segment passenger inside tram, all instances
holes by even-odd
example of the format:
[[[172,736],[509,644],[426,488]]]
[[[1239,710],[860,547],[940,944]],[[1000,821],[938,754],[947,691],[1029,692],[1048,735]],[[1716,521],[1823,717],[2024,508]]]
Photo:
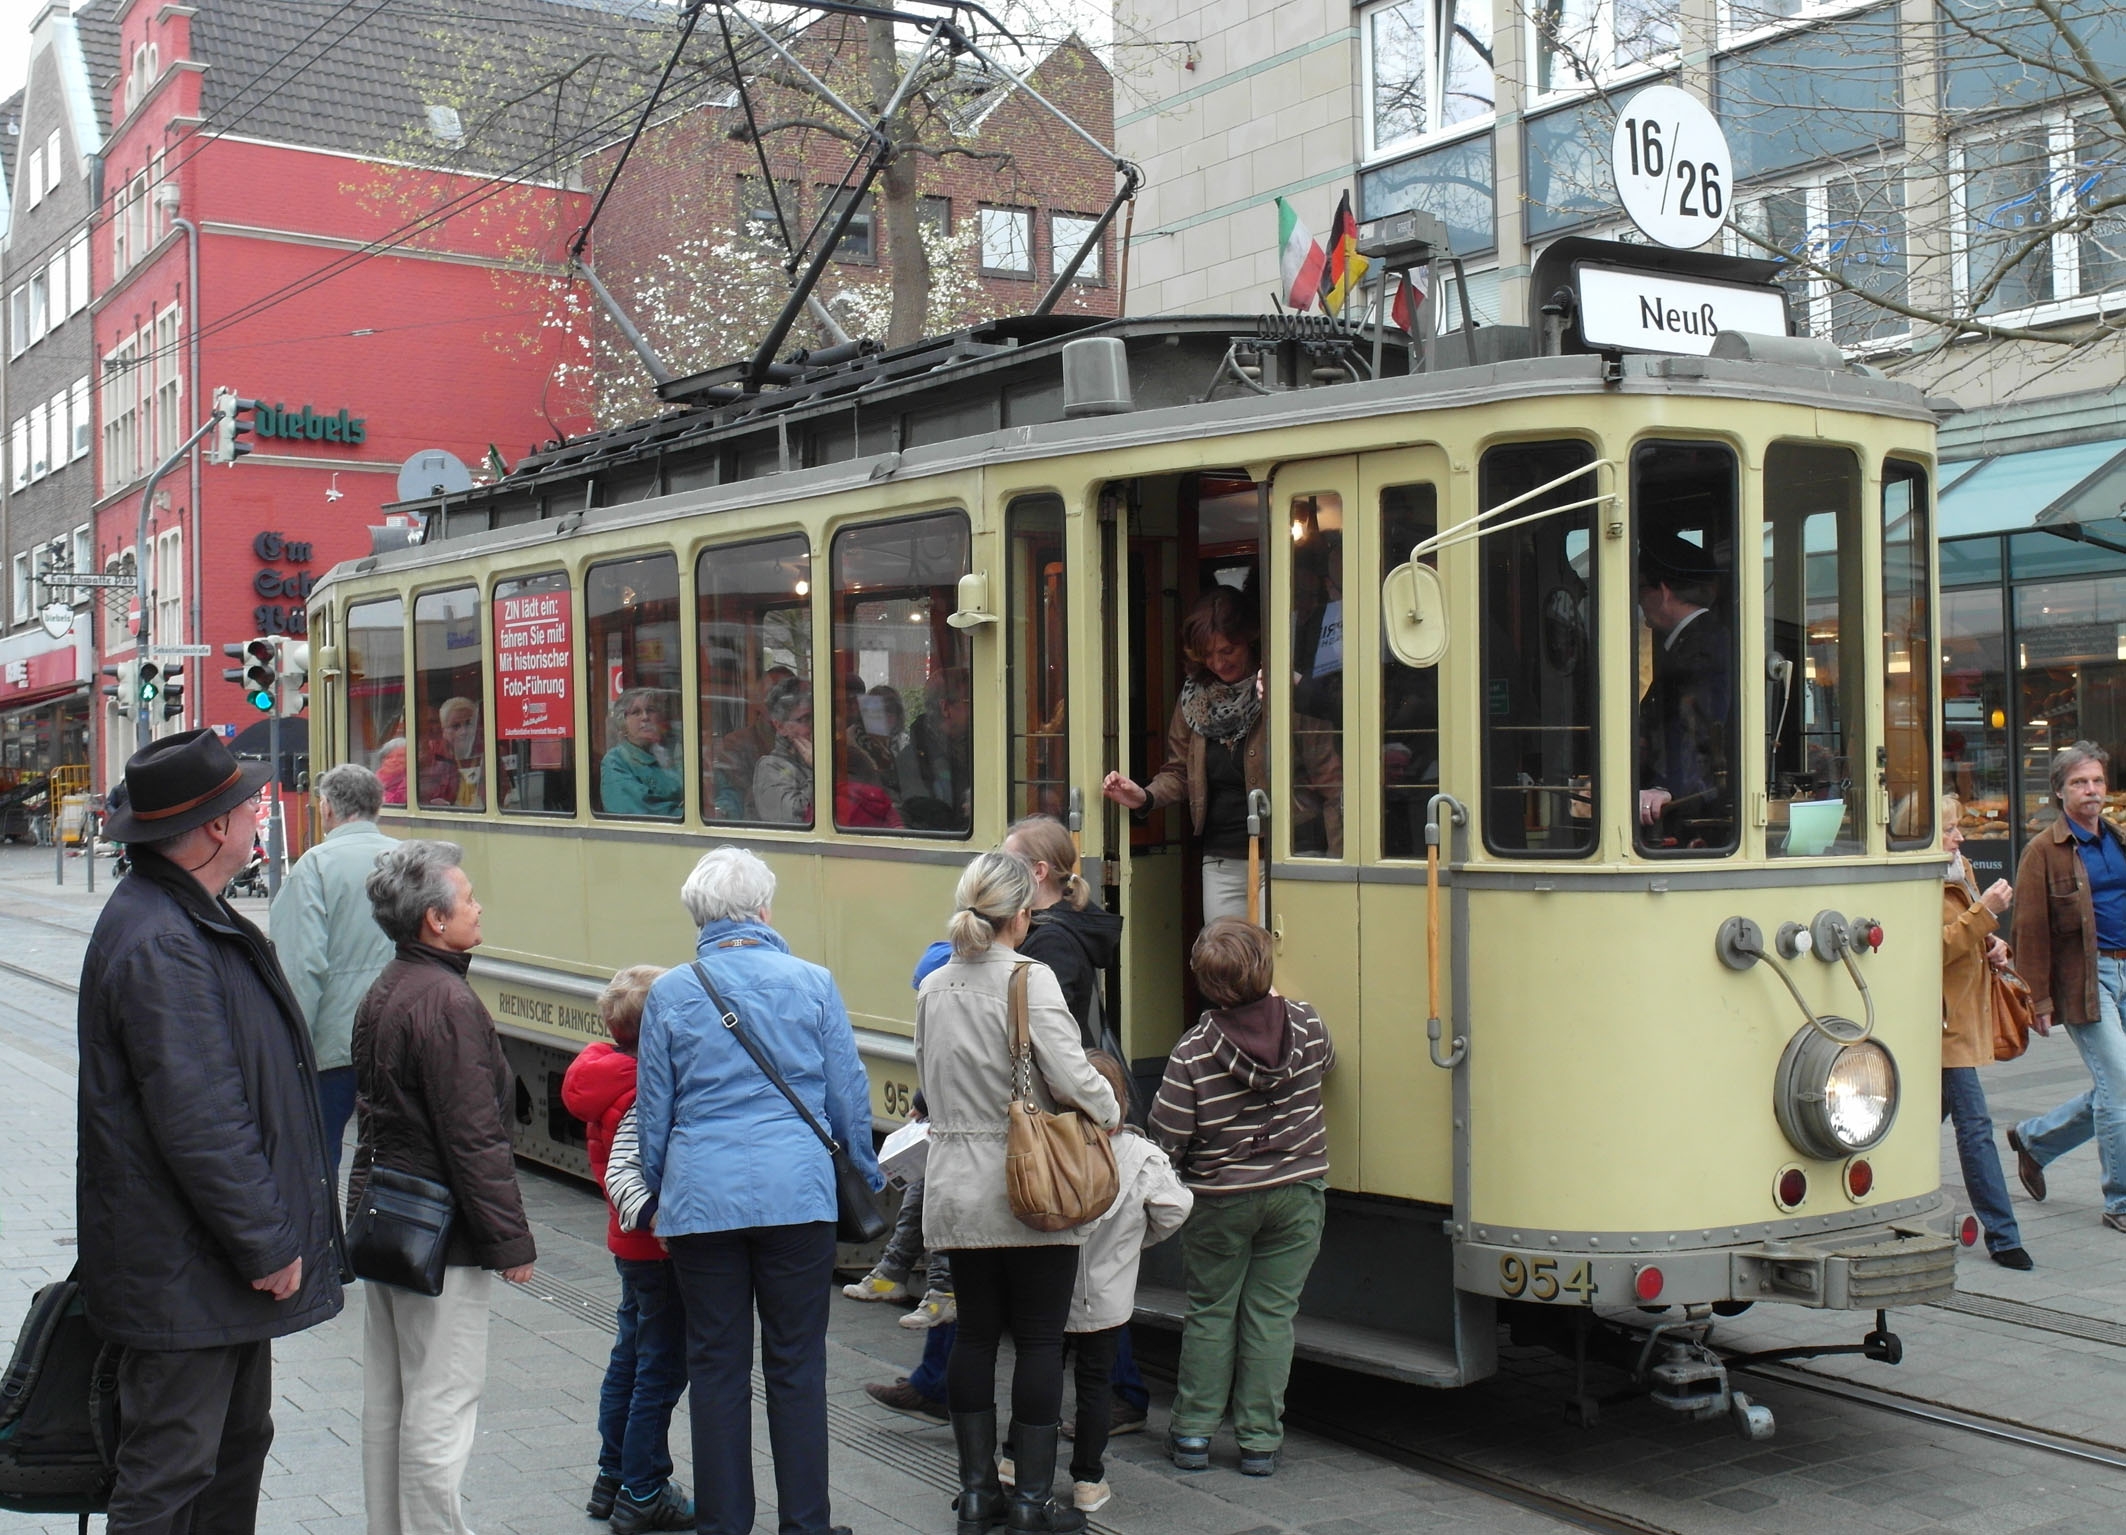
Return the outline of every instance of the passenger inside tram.
[[[682,774],[669,723],[676,712],[676,701],[659,689],[635,686],[624,690],[614,702],[606,738],[614,742],[600,762],[601,810],[612,815],[678,818],[683,812]]]
[[[1640,549],[1637,585],[1639,609],[1652,636],[1650,680],[1639,707],[1639,819],[1643,828],[1657,828],[1660,846],[1683,847],[1726,841],[1724,830],[1731,822],[1728,728],[1734,705],[1733,646],[1728,628],[1714,612],[1719,574],[1710,551],[1673,534],[1646,538]]]
[[[436,733],[426,742],[420,774],[420,803],[428,807],[479,807],[483,802],[483,750],[478,703],[462,695],[446,699],[438,709]]]
[[[775,825],[810,826],[813,820],[814,703],[809,683],[793,676],[777,684],[767,697],[767,716],[775,736],[774,748],[757,761],[753,782],[753,818]]]
[[[934,673],[925,685],[925,708],[910,727],[908,741],[897,757],[901,795],[900,814],[910,828],[941,830],[968,826],[972,805],[971,675],[965,666],[951,666]]]
[[[754,782],[758,762],[774,749],[778,737],[767,713],[766,700],[776,687],[795,678],[793,669],[777,664],[766,669],[748,694],[746,724],[722,736],[711,767],[711,802],[715,819],[738,821],[757,819],[753,804]]]

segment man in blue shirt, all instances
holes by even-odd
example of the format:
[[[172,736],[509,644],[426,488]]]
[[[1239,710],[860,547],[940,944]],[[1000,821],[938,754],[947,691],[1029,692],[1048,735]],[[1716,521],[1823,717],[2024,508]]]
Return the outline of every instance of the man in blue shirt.
[[[2091,1077],[2091,1088],[2050,1111],[2016,1125],[2007,1133],[2021,1181],[2033,1200],[2046,1198],[2045,1165],[2094,1136],[2101,1166],[2105,1225],[2126,1234],[2126,1021],[2126,838],[2104,816],[2108,754],[2093,742],[2079,741],[2054,756],[2051,784],[2062,814],[2055,824],[2031,840],[2018,867],[2015,943],[2019,968],[2032,989],[2035,1028],[2046,1034],[2055,1020],[2065,1023]]]

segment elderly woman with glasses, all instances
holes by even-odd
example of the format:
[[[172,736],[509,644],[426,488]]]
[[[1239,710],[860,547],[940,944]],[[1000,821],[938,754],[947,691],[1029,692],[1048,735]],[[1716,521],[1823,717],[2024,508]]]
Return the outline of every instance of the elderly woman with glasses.
[[[782,825],[809,826],[813,820],[814,701],[809,683],[794,677],[777,684],[768,695],[765,708],[776,738],[773,749],[756,763],[753,784],[754,811],[758,820]]]
[[[478,1406],[486,1375],[488,1318],[494,1272],[516,1284],[531,1280],[535,1251],[518,1188],[508,1122],[516,1083],[488,1013],[465,979],[472,949],[480,943],[482,909],[460,864],[463,850],[448,841],[398,841],[380,855],[366,885],[376,922],[395,945],[395,953],[357,1008],[351,1036],[358,1088],[359,1140],[350,1179],[348,1210],[359,1211],[372,1167],[386,1167],[445,1185],[456,1208],[442,1293],[432,1297],[380,1283],[366,1283],[362,1465],[370,1535],[416,1532],[467,1535],[459,1491],[474,1442]]]
[[[664,691],[646,686],[625,689],[613,703],[606,738],[614,743],[600,760],[600,810],[609,815],[678,819],[683,810],[682,779],[675,746],[668,741],[669,712]]]
[[[698,1528],[705,1535],[749,1535],[755,1524],[750,1385],[756,1311],[781,1532],[785,1535],[830,1535],[825,1341],[835,1251],[836,1194],[831,1154],[726,1024],[726,1011],[811,1115],[848,1153],[875,1189],[883,1186],[872,1146],[869,1086],[843,1002],[830,972],[793,956],[770,923],[776,876],[744,848],[720,847],[701,858],[681,889],[681,901],[699,929],[696,963],[668,971],[650,990],[638,1038],[636,1113],[643,1178],[658,1200],[656,1230],[669,1249],[685,1310]]]

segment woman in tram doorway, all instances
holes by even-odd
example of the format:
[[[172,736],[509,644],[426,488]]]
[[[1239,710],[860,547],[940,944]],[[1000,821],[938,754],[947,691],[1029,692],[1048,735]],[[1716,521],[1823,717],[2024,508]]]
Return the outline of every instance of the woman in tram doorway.
[[[1118,770],[1107,773],[1101,788],[1108,799],[1140,813],[1186,801],[1202,848],[1202,905],[1205,924],[1224,916],[1247,917],[1247,816],[1250,791],[1268,789],[1268,736],[1260,655],[1260,625],[1252,598],[1221,584],[1200,597],[1183,626],[1182,646],[1191,670],[1178,699],[1167,737],[1167,762],[1148,783],[1139,784]],[[1309,768],[1309,782],[1335,782],[1338,775],[1332,764]],[[1331,826],[1327,830],[1333,846],[1341,827]],[[1335,806],[1323,806],[1325,815],[1335,818]]]

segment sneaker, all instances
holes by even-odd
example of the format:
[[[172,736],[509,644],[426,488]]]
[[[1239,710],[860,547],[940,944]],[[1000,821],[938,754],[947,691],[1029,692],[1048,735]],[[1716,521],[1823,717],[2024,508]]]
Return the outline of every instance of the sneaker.
[[[1105,1480],[1097,1482],[1076,1481],[1073,1485],[1073,1504],[1080,1512],[1089,1513],[1099,1510],[1111,1500],[1112,1495],[1110,1485]]]
[[[1278,1449],[1252,1450],[1243,1447],[1240,1452],[1239,1469],[1244,1476],[1266,1477],[1274,1475],[1278,1468],[1280,1453]]]
[[[595,1481],[585,1508],[592,1519],[603,1520],[610,1518],[621,1485],[617,1477],[600,1474]]]
[[[668,1483],[646,1502],[638,1500],[623,1490],[615,1500],[610,1518],[611,1529],[618,1535],[641,1535],[645,1532],[693,1529],[696,1523],[695,1504],[673,1483]]]
[[[950,1292],[929,1289],[915,1308],[898,1319],[898,1325],[909,1330],[926,1330],[957,1321],[956,1297]]]
[[[2126,1233],[2126,1215],[2118,1212],[2106,1212],[2102,1218],[2102,1225],[2119,1232]]]
[[[2034,1261],[2024,1248],[2017,1246],[1991,1253],[1992,1261],[2006,1268],[2017,1271],[2031,1271],[2034,1267]]]
[[[1144,1431],[1146,1425],[1146,1409],[1134,1406],[1118,1396],[1113,1401],[1109,1434],[1111,1438]]]
[[[2032,1201],[2043,1202],[2047,1196],[2047,1182],[2042,1164],[2027,1149],[2017,1129],[2011,1126],[2006,1135],[2008,1145],[2015,1154],[2019,1179]]]
[[[861,1302],[882,1302],[906,1300],[910,1295],[903,1280],[892,1278],[875,1268],[861,1279],[841,1287],[844,1297]]]
[[[1188,1471],[1208,1470],[1210,1463],[1210,1440],[1208,1436],[1185,1435],[1170,1433],[1167,1440],[1166,1451],[1168,1458],[1177,1469]]]
[[[943,1424],[950,1423],[950,1416],[945,1403],[924,1396],[903,1377],[890,1384],[870,1383],[863,1388],[872,1399],[890,1410],[928,1422]]]

